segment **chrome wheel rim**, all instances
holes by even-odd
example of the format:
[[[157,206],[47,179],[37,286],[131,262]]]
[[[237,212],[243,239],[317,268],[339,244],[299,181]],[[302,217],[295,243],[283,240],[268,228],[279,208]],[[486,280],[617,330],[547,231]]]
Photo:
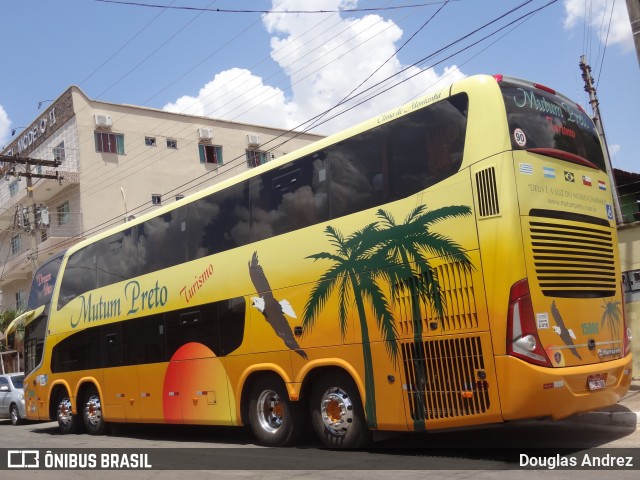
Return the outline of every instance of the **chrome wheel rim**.
[[[262,429],[270,433],[275,433],[282,425],[284,416],[283,413],[283,404],[279,395],[274,390],[265,390],[260,395],[256,404],[258,420]]]
[[[72,412],[71,403],[69,398],[65,398],[60,401],[58,407],[57,416],[59,424],[66,426],[70,425],[72,421]]]
[[[333,434],[337,436],[345,436],[353,422],[354,416],[354,406],[349,396],[345,391],[338,387],[332,387],[326,391],[322,397],[320,407],[320,411],[323,422],[327,429]]]
[[[12,423],[15,424],[19,421],[19,416],[17,407],[15,405],[11,407],[11,412],[10,412]]]
[[[90,425],[94,427],[98,426],[101,421],[101,404],[99,396],[95,395],[91,395],[87,401],[84,408],[84,415],[86,420]]]

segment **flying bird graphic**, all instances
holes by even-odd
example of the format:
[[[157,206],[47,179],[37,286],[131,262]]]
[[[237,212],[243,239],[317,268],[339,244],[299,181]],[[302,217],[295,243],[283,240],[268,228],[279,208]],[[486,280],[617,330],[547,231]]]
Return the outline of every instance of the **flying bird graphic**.
[[[260,296],[251,298],[252,306],[259,310],[273,329],[276,334],[282,339],[286,346],[297,353],[304,358],[308,359],[306,352],[300,348],[284,315],[287,315],[293,318],[298,318],[290,304],[287,300],[277,301],[273,295],[271,288],[262,267],[259,263],[257,252],[254,252],[251,261],[248,265],[250,278],[256,290]]]
[[[555,301],[553,301],[551,307],[551,312],[557,326],[552,327],[554,331],[559,335],[562,340],[567,346],[574,346],[573,340],[577,338],[574,333],[571,329],[567,329],[565,325],[561,315],[556,305]],[[582,359],[580,355],[575,347],[569,349],[578,359]]]

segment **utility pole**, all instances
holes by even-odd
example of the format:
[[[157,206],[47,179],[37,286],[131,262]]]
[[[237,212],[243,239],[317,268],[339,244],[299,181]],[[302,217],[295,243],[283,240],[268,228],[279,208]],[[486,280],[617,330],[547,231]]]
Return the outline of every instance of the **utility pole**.
[[[601,141],[603,148],[606,172],[609,178],[612,192],[616,222],[618,225],[624,222],[621,210],[614,176],[603,126],[602,120],[599,109],[599,103],[593,83],[593,79],[591,75],[591,68],[586,62],[586,56],[582,54],[579,65],[582,72],[582,77],[585,83],[585,91],[589,94],[590,102],[593,112],[593,119]]]
[[[22,220],[21,222],[24,230],[28,232],[30,237],[30,257],[32,262],[34,274],[38,267],[38,245],[36,235],[38,228],[38,223],[42,223],[43,210],[36,206],[33,191],[33,178],[51,179],[55,179],[61,182],[62,178],[56,170],[55,175],[49,174],[32,173],[32,166],[43,166],[58,167],[61,163],[57,160],[43,160],[26,157],[12,156],[4,155],[0,154],[0,162],[4,162],[4,166],[2,170],[5,176],[11,175],[24,176],[27,180],[27,192],[28,204],[26,208],[26,217],[24,208],[20,205],[17,213]],[[21,164],[25,165],[25,172],[20,172],[16,173],[16,164]],[[37,218],[39,213],[40,219]]]
[[[626,0],[627,8],[632,30],[632,33],[636,50],[638,62],[640,66],[640,0]]]

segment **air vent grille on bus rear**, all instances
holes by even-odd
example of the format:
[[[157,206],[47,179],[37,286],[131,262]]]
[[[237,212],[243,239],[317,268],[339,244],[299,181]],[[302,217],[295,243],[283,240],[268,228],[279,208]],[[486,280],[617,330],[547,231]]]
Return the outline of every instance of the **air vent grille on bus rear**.
[[[564,219],[558,218],[544,218],[531,216],[529,224],[533,259],[538,283],[545,296],[571,298],[585,298],[606,297],[615,295],[617,284],[619,280],[616,274],[614,248],[611,228],[582,222],[572,222],[570,216]]]
[[[500,212],[496,180],[495,169],[493,166],[476,173],[476,182],[479,216],[484,217],[498,215]]]
[[[485,370],[480,337],[471,337],[430,340],[420,343],[402,343],[402,351],[406,389],[412,420],[420,421],[482,414],[489,409],[489,393],[485,383],[476,377],[478,371]]]
[[[404,337],[415,335],[413,318],[415,305],[420,309],[421,328],[423,333],[433,329],[431,325],[436,324],[439,331],[446,332],[456,332],[478,328],[478,316],[476,304],[476,294],[471,271],[456,263],[444,263],[434,267],[431,281],[436,281],[440,290],[444,314],[441,318],[432,305],[428,305],[418,294],[419,288],[408,288],[409,285],[397,284],[394,300],[394,315],[399,336]],[[430,283],[430,274],[425,274],[421,277],[413,277],[412,282],[416,284],[421,283]]]

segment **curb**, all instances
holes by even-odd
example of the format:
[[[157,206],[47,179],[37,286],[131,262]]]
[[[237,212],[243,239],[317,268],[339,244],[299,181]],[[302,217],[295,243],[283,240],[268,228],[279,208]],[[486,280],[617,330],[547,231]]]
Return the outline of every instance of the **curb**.
[[[614,412],[608,411],[602,411],[598,412],[590,412],[576,415],[565,420],[572,422],[587,423],[591,425],[629,426],[635,426],[640,425],[640,412],[626,411],[618,411]]]

